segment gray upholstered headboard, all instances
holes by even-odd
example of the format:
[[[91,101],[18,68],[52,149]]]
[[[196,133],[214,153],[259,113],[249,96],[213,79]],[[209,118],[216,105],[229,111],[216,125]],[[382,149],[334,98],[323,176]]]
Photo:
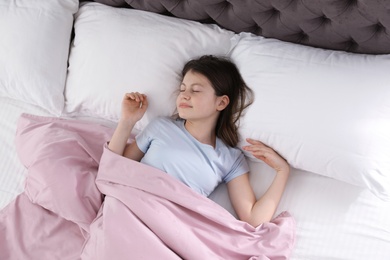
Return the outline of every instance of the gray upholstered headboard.
[[[381,54],[390,54],[390,0],[95,0],[98,2],[114,6],[145,10],[203,22],[214,22],[225,28],[238,32],[251,32],[255,34],[301,44],[329,49],[342,50],[358,53]]]

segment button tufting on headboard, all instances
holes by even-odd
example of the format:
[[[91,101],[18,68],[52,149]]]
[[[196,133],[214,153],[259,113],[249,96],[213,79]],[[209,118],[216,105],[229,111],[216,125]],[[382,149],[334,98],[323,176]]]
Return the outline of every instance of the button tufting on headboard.
[[[390,0],[226,0],[118,0],[95,0],[99,2],[115,6],[125,6],[137,9],[145,10],[203,22],[214,22],[225,28],[237,32],[250,32],[260,35],[312,46],[361,53],[384,54],[390,54]]]

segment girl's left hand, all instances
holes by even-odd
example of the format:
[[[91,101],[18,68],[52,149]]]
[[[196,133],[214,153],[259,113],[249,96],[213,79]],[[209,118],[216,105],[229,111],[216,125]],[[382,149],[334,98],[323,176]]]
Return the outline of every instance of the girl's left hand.
[[[289,172],[290,168],[288,164],[284,158],[283,158],[271,148],[267,146],[261,142],[260,141],[247,138],[246,141],[251,145],[243,146],[244,150],[249,152],[255,157],[263,161],[277,172]]]

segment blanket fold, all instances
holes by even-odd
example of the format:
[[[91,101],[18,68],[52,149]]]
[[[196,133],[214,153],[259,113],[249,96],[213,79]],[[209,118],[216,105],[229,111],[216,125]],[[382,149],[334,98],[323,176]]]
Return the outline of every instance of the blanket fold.
[[[189,188],[169,175],[157,169],[128,159],[111,152],[105,143],[112,134],[112,129],[85,122],[23,115],[20,120],[17,137],[18,151],[28,170],[25,193],[19,195],[17,199],[0,212],[0,259],[210,259],[288,259],[294,244],[295,234],[295,222],[288,212],[284,212],[269,223],[265,223],[255,228],[244,222],[240,221],[219,205]]]

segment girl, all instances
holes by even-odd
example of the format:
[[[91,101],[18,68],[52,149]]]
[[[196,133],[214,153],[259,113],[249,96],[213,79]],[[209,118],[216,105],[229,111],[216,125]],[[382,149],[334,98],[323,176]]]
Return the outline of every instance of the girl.
[[[219,58],[212,56],[203,56],[198,59],[189,61],[182,70],[183,77],[176,103],[178,113],[176,118],[158,118],[148,124],[146,128],[137,136],[134,142],[127,144],[131,132],[136,122],[142,118],[148,106],[147,96],[138,92],[125,94],[122,103],[121,118],[109,144],[109,149],[116,153],[152,166],[166,172],[207,197],[217,186],[222,181],[226,182],[229,196],[233,207],[239,219],[255,226],[271,220],[279,203],[289,175],[290,169],[286,161],[271,148],[256,140],[247,139],[248,145],[242,148],[250,152],[257,158],[262,160],[277,172],[271,185],[261,198],[256,199],[248,178],[249,168],[242,152],[236,147],[238,140],[237,122],[243,110],[252,103],[252,91],[247,87],[234,63],[224,58]]]

